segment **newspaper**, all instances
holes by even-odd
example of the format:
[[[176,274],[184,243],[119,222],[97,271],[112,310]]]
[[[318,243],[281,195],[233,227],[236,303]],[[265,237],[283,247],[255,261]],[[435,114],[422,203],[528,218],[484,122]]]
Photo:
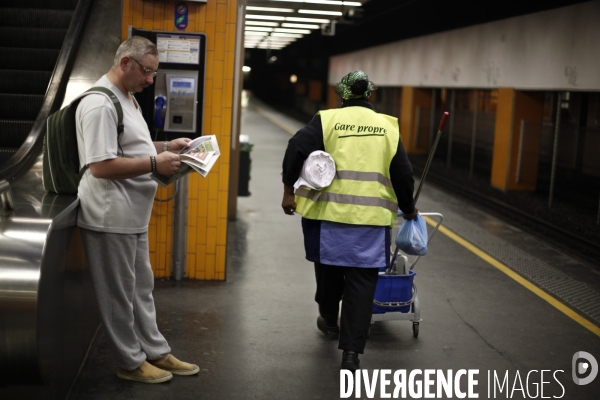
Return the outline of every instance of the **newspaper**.
[[[220,151],[218,145],[217,140],[215,135],[208,135],[199,137],[190,142],[190,147],[183,149],[180,153],[181,165],[175,174],[169,177],[156,173],[151,174],[151,178],[161,185],[165,187],[191,172],[196,171],[205,178],[213,166],[216,162],[220,155]]]

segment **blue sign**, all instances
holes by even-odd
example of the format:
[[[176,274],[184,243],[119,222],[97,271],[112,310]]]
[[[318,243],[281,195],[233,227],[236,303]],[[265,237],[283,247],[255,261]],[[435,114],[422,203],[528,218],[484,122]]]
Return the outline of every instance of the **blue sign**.
[[[184,3],[180,3],[175,6],[175,27],[179,30],[185,30],[188,25],[188,6]]]

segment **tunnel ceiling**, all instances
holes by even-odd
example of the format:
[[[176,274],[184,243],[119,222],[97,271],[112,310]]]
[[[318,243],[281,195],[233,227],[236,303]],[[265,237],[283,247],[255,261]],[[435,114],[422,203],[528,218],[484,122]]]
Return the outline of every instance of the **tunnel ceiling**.
[[[270,47],[273,54],[284,53],[320,53],[335,55],[404,39],[517,16],[575,4],[583,1],[550,0],[544,2],[524,1],[516,3],[508,2],[466,1],[453,2],[434,0],[376,0],[351,2],[347,1],[324,1],[329,4],[319,4],[322,0],[247,0],[246,38],[260,36],[260,22],[269,22],[273,31],[267,32],[270,36],[262,39],[263,47]],[[303,29],[299,27],[292,27],[288,24],[307,24],[313,26],[292,42],[284,45],[277,44],[279,35],[271,35],[289,32],[274,32],[283,29]],[[335,21],[335,33],[332,37],[322,33],[323,29],[331,29],[331,23],[326,23],[325,20]],[[302,9],[337,13],[337,15],[308,14]],[[300,22],[296,18],[309,18],[323,20],[318,22]],[[280,9],[285,11],[265,11],[264,7]]]

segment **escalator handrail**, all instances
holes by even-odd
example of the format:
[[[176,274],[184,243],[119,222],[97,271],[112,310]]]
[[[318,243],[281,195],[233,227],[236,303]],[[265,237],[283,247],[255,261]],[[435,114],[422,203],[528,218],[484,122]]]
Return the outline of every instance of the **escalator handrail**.
[[[0,180],[11,180],[28,165],[32,158],[38,157],[46,130],[46,121],[48,116],[60,108],[66,89],[68,75],[76,55],[76,51],[87,16],[92,0],[79,0],[74,12],[62,46],[45,95],[44,101],[31,130],[24,142],[14,155],[0,167]]]

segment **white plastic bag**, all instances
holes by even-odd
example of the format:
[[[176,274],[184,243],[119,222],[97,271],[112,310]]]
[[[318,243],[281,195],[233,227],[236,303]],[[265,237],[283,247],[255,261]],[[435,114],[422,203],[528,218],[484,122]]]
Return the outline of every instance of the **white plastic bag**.
[[[396,239],[396,244],[400,250],[409,255],[416,255],[421,256],[427,254],[427,248],[428,236],[426,222],[420,214],[417,214],[417,220],[405,220],[398,233]]]

